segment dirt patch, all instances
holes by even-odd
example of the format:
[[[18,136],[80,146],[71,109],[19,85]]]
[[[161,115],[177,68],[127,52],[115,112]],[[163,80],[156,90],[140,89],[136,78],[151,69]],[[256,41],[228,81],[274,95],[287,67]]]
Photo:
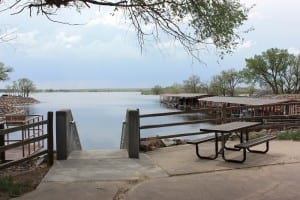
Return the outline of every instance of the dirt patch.
[[[38,166],[37,167],[35,162],[30,162],[32,163],[19,164],[21,165],[16,166],[3,170],[0,171],[0,176],[1,180],[6,179],[11,176],[13,182],[14,188],[16,185],[18,190],[17,192],[15,191],[11,192],[1,188],[0,193],[0,200],[5,200],[10,199],[17,196],[21,196],[24,194],[34,190],[39,184],[48,171],[50,169],[49,168],[46,163],[43,163]]]

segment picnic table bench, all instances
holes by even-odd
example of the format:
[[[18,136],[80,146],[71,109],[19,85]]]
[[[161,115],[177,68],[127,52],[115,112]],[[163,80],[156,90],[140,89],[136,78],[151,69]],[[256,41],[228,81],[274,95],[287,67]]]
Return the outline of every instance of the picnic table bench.
[[[261,124],[260,122],[232,122],[228,123],[217,125],[206,128],[201,128],[200,131],[204,131],[207,133],[215,133],[212,135],[202,138],[188,141],[187,144],[192,144],[196,146],[196,153],[199,158],[204,159],[210,159],[212,160],[217,158],[218,154],[222,154],[222,158],[226,161],[230,162],[243,163],[246,159],[246,155],[247,151],[255,153],[267,153],[269,149],[269,141],[274,139],[277,137],[274,135],[267,135],[257,138],[249,139],[249,134],[248,129]],[[215,154],[212,156],[204,156],[199,153],[199,144],[210,141],[215,141]],[[229,137],[233,132],[239,133],[240,140],[239,144],[234,145],[234,147],[226,147],[226,143]],[[226,150],[230,150],[237,151],[243,150],[243,154],[242,159],[227,159],[225,155]],[[253,150],[249,148],[265,143],[266,147],[264,151],[258,150]],[[221,147],[219,151],[218,144],[221,140]]]

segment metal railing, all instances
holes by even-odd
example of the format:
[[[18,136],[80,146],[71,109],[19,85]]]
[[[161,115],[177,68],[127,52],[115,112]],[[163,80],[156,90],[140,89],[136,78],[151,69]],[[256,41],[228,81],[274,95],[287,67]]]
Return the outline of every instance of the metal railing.
[[[126,122],[125,120],[122,124],[121,140],[120,143],[120,149],[127,149],[128,147],[129,146],[125,146],[128,145],[127,137],[128,138],[126,135]]]
[[[167,123],[151,124],[142,125],[138,128],[141,130],[157,128],[186,125],[204,123],[217,123],[221,121],[220,117],[209,118],[205,117],[197,120],[181,121]],[[168,116],[174,116],[192,114],[202,113],[213,110],[218,110],[216,109],[200,109],[196,110],[175,112],[156,113],[139,115],[140,119],[143,118],[157,117]],[[160,134],[156,136],[152,137],[140,137],[140,141],[142,141],[150,139],[162,139],[179,137],[183,137],[197,135],[204,134],[207,132],[200,131],[196,131],[190,132],[184,131],[186,132],[170,133]]]
[[[72,149],[75,150],[81,150],[82,148],[81,142],[80,140],[78,131],[76,123],[73,119],[71,122],[70,120],[70,131],[73,138],[72,141],[73,142],[72,145]]]
[[[280,112],[267,113],[263,110],[260,112],[254,112],[252,116],[242,115],[233,115],[235,112],[244,110],[259,109],[264,108],[261,106],[241,106],[223,107],[203,108],[195,110],[185,111],[167,112],[163,113],[139,114],[139,109],[135,110],[138,116],[138,119],[133,118],[133,121],[138,120],[137,124],[131,122],[132,118],[128,118],[128,110],[126,115],[126,119],[122,126],[121,147],[129,149],[131,148],[138,149],[135,147],[131,147],[129,144],[132,137],[128,135],[133,132],[138,136],[133,136],[134,140],[137,138],[141,141],[152,139],[161,139],[190,136],[203,134],[208,133],[201,131],[187,132],[173,133],[157,134],[157,136],[141,137],[141,131],[147,129],[159,128],[166,127],[186,125],[193,124],[206,123],[210,123],[214,124],[221,123],[236,121],[256,121],[263,122],[263,125],[256,128],[267,128],[274,127],[278,128],[283,127],[300,127],[300,104],[298,103],[287,104],[275,105]],[[150,124],[146,124],[140,125],[140,120],[143,118],[171,116],[191,114],[195,114],[197,113],[205,113],[204,117],[198,120],[180,121],[165,123]],[[133,131],[128,129],[128,125],[135,126],[139,126],[134,128],[133,127]],[[139,131],[135,131],[136,128]]]
[[[44,120],[23,125],[5,129],[1,129],[0,132],[0,151],[1,159],[0,170],[8,167],[13,166],[26,161],[31,160],[42,155],[48,154],[48,165],[52,165],[54,160],[53,151],[53,112],[48,112],[47,116],[47,120]],[[14,149],[19,147],[23,147],[23,149],[25,145],[31,146],[29,145],[34,144],[38,142],[45,141],[43,140],[47,140],[47,148],[27,155],[27,156],[17,160],[7,161],[5,157],[5,155],[6,151]],[[17,132],[25,130],[34,129],[34,128],[43,126],[47,124],[47,133],[45,133],[41,135],[34,135],[31,137],[25,138],[21,140],[10,143],[9,144],[5,143],[5,136],[15,132]]]

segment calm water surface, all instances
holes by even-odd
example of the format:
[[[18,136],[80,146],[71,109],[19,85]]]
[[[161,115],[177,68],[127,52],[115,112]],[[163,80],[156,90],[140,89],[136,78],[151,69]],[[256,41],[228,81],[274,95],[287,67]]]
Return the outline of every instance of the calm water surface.
[[[159,96],[153,95],[142,95],[136,92],[84,92],[80,93],[72,92],[64,93],[61,92],[57,93],[36,93],[31,96],[42,102],[28,107],[29,114],[41,114],[46,116],[48,111],[56,112],[57,110],[66,109],[71,109],[76,122],[83,149],[118,149],[120,144],[121,131],[122,127],[122,122],[124,121],[127,109],[140,109],[140,114],[175,111],[166,108],[159,103]],[[185,131],[198,131],[201,125],[197,124],[195,125],[180,126],[146,130],[142,130],[141,137],[174,133]],[[196,115],[190,116],[179,116],[172,116],[141,119],[141,125],[145,124],[162,123],[172,122],[185,120],[200,117]],[[205,124],[201,124],[202,127],[207,125]]]

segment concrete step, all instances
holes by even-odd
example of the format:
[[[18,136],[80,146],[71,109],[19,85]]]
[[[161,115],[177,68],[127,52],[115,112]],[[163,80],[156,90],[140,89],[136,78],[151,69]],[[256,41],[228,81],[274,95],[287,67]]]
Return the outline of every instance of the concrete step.
[[[148,177],[150,178],[157,177],[168,177],[167,173],[159,167],[154,164],[150,157],[145,154],[141,153],[140,155],[140,159],[129,159],[126,151],[122,150],[93,150],[91,151],[78,151],[72,152],[68,159],[69,160],[57,160],[52,167],[43,180],[43,182],[65,182],[88,181],[108,181],[131,180],[135,180]]]

